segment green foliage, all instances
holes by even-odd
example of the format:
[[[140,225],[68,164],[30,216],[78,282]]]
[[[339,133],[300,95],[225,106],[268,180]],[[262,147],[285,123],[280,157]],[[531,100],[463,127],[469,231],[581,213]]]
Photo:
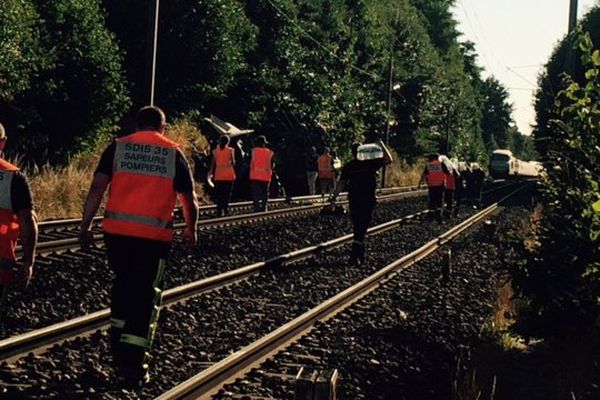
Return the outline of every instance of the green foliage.
[[[573,37],[573,42],[581,54],[581,65],[586,72],[582,82],[577,82],[567,75],[563,79],[565,89],[558,92],[554,100],[551,115],[557,115],[556,119],[549,121],[553,139],[546,144],[547,154],[547,177],[542,186],[545,207],[539,230],[539,245],[529,262],[516,272],[515,281],[518,292],[530,300],[524,333],[536,335],[551,335],[587,329],[600,322],[600,135],[600,52],[594,46],[590,34],[579,31]]]
[[[551,124],[550,120],[561,119],[557,109],[554,104],[557,93],[563,89],[563,73],[568,74],[576,82],[580,84],[585,80],[586,68],[577,60],[581,59],[582,53],[580,49],[573,45],[573,36],[567,36],[556,46],[552,55],[545,67],[543,72],[538,79],[538,89],[535,102],[536,118],[536,125],[534,129],[535,146],[543,160],[546,156],[548,151],[548,144],[561,136]],[[586,14],[579,23],[582,29],[588,33],[594,43],[600,43],[600,6],[596,6]]]
[[[509,139],[508,134],[509,125],[511,121],[512,107],[508,102],[509,94],[499,81],[492,77],[484,81],[482,86],[483,106],[486,111],[482,122],[483,138],[488,154],[494,150],[500,148],[504,149],[509,147],[508,144]]]
[[[42,59],[43,53],[40,47],[39,17],[30,3],[20,0],[3,0],[0,4],[0,104],[6,104],[12,101],[31,87],[31,82],[37,72],[45,68],[47,62]]]
[[[32,2],[18,1],[23,14],[28,17],[22,27],[17,25],[24,45],[31,44],[30,52],[44,55],[39,57],[28,57],[29,66],[20,69],[20,95],[3,105],[7,109],[3,118],[10,122],[8,128],[11,138],[11,147],[28,159],[64,161],[69,154],[91,147],[100,138],[112,131],[128,102],[124,90],[119,53],[112,36],[105,28],[102,10],[97,0],[65,0],[45,1],[37,0]],[[16,28],[6,26],[9,32]],[[19,58],[10,58],[19,63]]]
[[[273,142],[293,140],[301,147],[309,143],[334,147],[345,156],[352,142],[382,135],[385,131],[389,62],[393,62],[391,109],[390,142],[400,156],[413,161],[425,152],[442,151],[464,158],[483,161],[486,157],[482,128],[497,115],[484,105],[484,87],[473,44],[458,42],[459,33],[452,12],[453,0],[260,0],[241,2],[237,0],[175,0],[161,3],[158,42],[158,62],[155,99],[170,115],[185,114],[203,116],[212,113],[237,125],[251,127],[268,134]],[[0,7],[0,18],[6,19],[8,45],[0,49],[11,61],[0,66],[10,79],[0,80],[0,101],[5,101],[14,120],[11,132],[22,126],[20,146],[44,159],[44,150],[62,160],[68,153],[92,146],[96,140],[114,130],[115,123],[128,111],[130,92],[136,107],[148,103],[148,72],[146,66],[152,3],[133,0],[9,0]],[[509,129],[504,118],[497,125],[497,130]],[[21,49],[18,57],[10,55],[13,48]]]

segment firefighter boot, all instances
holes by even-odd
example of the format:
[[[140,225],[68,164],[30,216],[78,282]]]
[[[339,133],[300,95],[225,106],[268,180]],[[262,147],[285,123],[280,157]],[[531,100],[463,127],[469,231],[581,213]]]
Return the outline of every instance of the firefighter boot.
[[[364,264],[365,262],[365,243],[363,242],[359,242],[358,245],[358,254],[357,254],[360,264]]]
[[[360,265],[360,258],[359,260],[360,252],[360,242],[354,241],[353,240],[350,259],[350,263],[353,265]]]

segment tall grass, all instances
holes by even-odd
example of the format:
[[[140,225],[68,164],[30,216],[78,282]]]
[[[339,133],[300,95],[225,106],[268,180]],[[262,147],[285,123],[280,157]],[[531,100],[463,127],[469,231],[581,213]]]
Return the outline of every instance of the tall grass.
[[[394,160],[386,169],[386,186],[408,186],[417,185],[424,169],[425,165],[425,160],[412,165],[407,163],[404,159],[399,159],[397,155],[392,152]]]

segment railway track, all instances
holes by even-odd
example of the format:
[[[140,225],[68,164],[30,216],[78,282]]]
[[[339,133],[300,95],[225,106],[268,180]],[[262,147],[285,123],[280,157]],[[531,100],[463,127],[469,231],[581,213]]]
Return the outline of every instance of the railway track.
[[[279,218],[294,214],[310,213],[320,209],[327,200],[320,195],[295,197],[290,199],[278,198],[269,200],[269,206],[274,209],[266,212],[258,213],[252,212],[253,202],[245,202],[231,203],[230,208],[231,215],[224,217],[213,217],[217,206],[213,205],[201,206],[199,210],[199,228],[204,229],[275,218]],[[39,239],[37,251],[39,255],[58,253],[79,248],[77,236],[81,219],[67,219],[63,220],[44,221],[39,224]],[[424,195],[427,191],[419,190],[413,186],[378,189],[378,199],[384,201],[397,198],[396,196],[405,197]],[[93,222],[92,229],[94,233],[94,239],[101,244],[102,234],[101,225],[102,217],[95,217]],[[182,231],[185,225],[182,221],[179,210],[175,210],[175,220],[174,227],[176,232]],[[341,202],[346,202],[346,193],[340,195]],[[21,248],[17,246],[17,252],[20,253]]]
[[[254,267],[262,272],[251,277],[253,271],[245,271],[250,274],[241,280],[227,282],[223,279],[221,284],[216,282],[213,288],[224,285],[227,286],[216,291],[210,292],[202,296],[197,296],[190,298],[185,297],[177,299],[173,296],[173,302],[180,300],[179,304],[173,304],[165,310],[167,321],[162,321],[156,350],[159,354],[156,355],[157,359],[156,363],[158,368],[157,377],[161,376],[162,383],[157,382],[158,386],[154,385],[141,392],[121,392],[118,386],[114,379],[106,381],[103,377],[101,381],[94,380],[91,384],[90,377],[85,371],[89,371],[92,365],[85,361],[91,357],[94,361],[106,351],[106,345],[98,343],[98,341],[103,342],[102,338],[106,334],[94,333],[92,335],[90,329],[83,329],[78,333],[74,335],[80,339],[67,341],[57,346],[51,344],[67,338],[53,340],[55,341],[43,340],[40,341],[40,346],[35,346],[28,350],[34,350],[34,353],[46,353],[40,356],[30,355],[24,358],[19,358],[16,352],[4,360],[14,362],[15,367],[10,367],[22,372],[27,378],[7,378],[6,371],[0,368],[0,381],[8,385],[9,390],[8,392],[10,397],[10,387],[21,387],[21,393],[25,393],[26,398],[55,398],[58,392],[58,398],[90,398],[90,394],[86,394],[88,389],[95,389],[96,397],[98,393],[103,393],[103,398],[110,399],[154,398],[162,393],[156,389],[161,388],[162,392],[170,387],[169,382],[181,382],[190,377],[188,372],[204,370],[202,373],[206,379],[206,374],[210,372],[211,376],[209,385],[215,389],[227,381],[223,376],[228,376],[230,380],[233,375],[229,367],[224,370],[223,374],[219,373],[220,379],[214,375],[215,369],[222,369],[224,360],[230,360],[226,363],[232,362],[229,356],[230,349],[236,350],[241,348],[248,349],[247,345],[253,341],[239,343],[239,338],[230,344],[230,337],[239,329],[248,329],[248,325],[244,328],[239,327],[239,322],[234,322],[232,311],[221,310],[221,306],[217,309],[213,309],[213,314],[215,311],[219,313],[212,317],[214,321],[218,321],[220,317],[217,315],[231,315],[222,322],[224,323],[219,323],[213,328],[205,324],[209,321],[196,320],[199,316],[206,314],[204,318],[210,318],[212,306],[208,304],[216,301],[215,305],[225,304],[233,300],[232,295],[237,292],[236,299],[241,293],[242,297],[235,301],[241,301],[248,296],[253,296],[245,300],[250,302],[250,305],[256,301],[260,303],[266,300],[261,300],[264,295],[258,295],[258,293],[271,293],[272,289],[263,288],[261,289],[249,289],[254,287],[260,282],[259,287],[266,278],[267,287],[271,285],[269,281],[277,287],[282,285],[282,283],[278,283],[280,279],[292,284],[291,288],[303,282],[305,278],[310,276],[317,271],[313,270],[305,271],[306,267],[311,265],[315,266],[320,264],[325,259],[329,260],[328,263],[340,263],[339,258],[341,249],[334,250],[333,247],[337,247],[344,244],[340,242],[336,243],[338,239],[330,241],[332,248],[325,247],[321,244],[316,246],[311,246],[313,249],[305,249],[276,257],[261,263],[255,263]],[[371,240],[372,246],[378,246],[381,250],[381,244],[383,240],[389,240],[399,234],[403,237],[409,232],[423,232],[419,236],[433,228],[437,232],[441,233],[444,227],[436,224],[426,225],[410,223],[413,221],[418,221],[418,216],[408,216],[404,218],[404,222],[400,222],[394,227],[394,220],[373,228],[382,230],[380,233],[389,239]],[[265,335],[269,332],[273,333],[281,330],[284,325],[286,326],[290,324],[292,320],[296,321],[298,315],[303,314],[296,312],[297,306],[293,306],[291,310],[280,316],[273,315],[267,319],[270,321],[260,329],[249,330],[259,337]],[[326,289],[335,282],[331,281],[326,285],[318,284],[315,294],[318,294],[317,298],[321,298],[315,305],[323,301],[328,293],[331,296],[338,292],[342,292],[351,286],[350,282],[355,282],[361,279],[353,280],[349,281],[345,278],[331,286],[332,290]],[[439,245],[443,245],[444,239],[451,240],[454,234],[458,235],[462,230],[468,229],[463,222],[462,224],[443,235],[433,240],[429,241],[427,245],[433,251],[431,243],[435,241]],[[363,266],[354,269],[363,277],[376,270],[378,265],[386,265],[388,261],[384,263],[375,263],[371,265]],[[275,304],[269,304],[268,307],[261,306],[256,310],[260,312],[276,311],[277,307],[271,308],[277,305],[283,307],[288,301],[281,303],[275,298],[267,301]],[[178,315],[185,309],[192,310],[196,316],[195,320],[192,316]],[[406,250],[396,254],[405,254],[415,248],[408,244],[400,247]],[[173,360],[170,356],[174,356],[178,361],[180,356],[182,361],[175,363],[180,366],[173,370]],[[202,349],[208,352],[209,356],[203,356],[198,359],[199,353],[196,353]],[[195,366],[191,369],[182,366],[186,364],[192,360]],[[322,252],[322,255],[316,258],[322,260],[315,264],[314,257],[310,257]],[[393,260],[388,256],[386,257],[384,253],[380,253],[379,259]],[[216,348],[207,344],[217,339]],[[26,335],[20,335],[20,338],[14,337],[10,340],[22,340]],[[282,288],[284,296],[291,300],[286,294],[289,289]],[[190,398],[194,398],[198,394],[194,388]],[[293,268],[288,267],[280,268],[285,265],[290,264],[295,261]],[[73,358],[73,356],[77,357],[78,353],[84,355],[84,359]],[[183,354],[194,354],[197,356],[191,359]],[[336,271],[330,270],[334,275],[343,278]],[[191,318],[192,326],[185,322],[187,318]],[[405,260],[411,257],[415,259],[414,254],[402,258]],[[200,337],[195,339],[191,337],[192,332]],[[324,268],[323,273],[333,266],[333,264]],[[255,295],[250,293],[257,293],[259,299],[253,300]],[[243,371],[244,367],[238,365],[236,368]],[[198,285],[208,288],[208,283]],[[192,327],[197,323],[201,324],[197,328]],[[226,325],[232,323],[236,324],[227,328]],[[247,287],[245,294],[243,290],[240,292],[243,287]],[[313,282],[320,274],[318,274],[313,277]],[[182,336],[177,340],[173,335]],[[203,344],[196,342],[199,338]],[[183,345],[181,341],[185,342],[192,341]],[[296,298],[299,294],[295,294],[292,298]],[[280,320],[279,325],[273,324]],[[248,315],[246,310],[242,315]],[[173,376],[174,371],[180,371]],[[83,346],[81,351],[76,349]],[[178,350],[182,355],[177,355]],[[394,273],[390,269],[388,273]],[[189,329],[193,330],[186,334]],[[267,326],[272,327],[265,330]],[[100,354],[89,354],[91,352]],[[178,291],[184,288],[177,288]],[[200,339],[206,336],[207,335],[206,339]],[[88,367],[81,367],[86,364]],[[423,235],[424,239],[428,235]],[[302,260],[302,258],[307,258],[307,260]],[[3,345],[7,341],[2,341]],[[50,367],[50,365],[55,365],[55,367]],[[203,327],[198,331],[201,325]],[[305,307],[301,306],[300,310]],[[400,228],[399,232],[396,228]],[[330,250],[325,252],[322,250]],[[236,310],[238,306],[234,306]],[[239,356],[239,352],[235,353]],[[247,321],[242,324],[247,324]],[[203,352],[200,354],[207,354]],[[276,329],[277,326],[281,327]]]
[[[261,262],[257,262],[229,271],[164,291],[163,298],[164,304],[168,306],[191,297],[237,282],[264,269],[280,267],[348,243],[353,239],[351,234],[280,255]],[[104,309],[90,314],[12,337],[0,341],[0,361],[13,361],[25,355],[29,352],[40,353],[56,343],[90,333],[97,329],[107,328],[109,321],[109,309]],[[376,235],[418,219],[429,212],[425,210],[375,226],[369,229],[369,235]],[[419,192],[400,193],[382,196],[380,200],[390,200],[419,194]],[[301,212],[310,211],[322,208],[322,203],[308,206],[301,206]],[[279,215],[290,210],[277,210],[272,212]],[[503,186],[492,190],[488,194],[507,187]],[[234,220],[245,215],[224,218]],[[260,217],[267,212],[253,215]],[[219,221],[218,218],[207,222]],[[273,216],[265,216],[261,217],[271,218]]]
[[[257,368],[268,358],[292,344],[300,337],[308,333],[318,322],[330,319],[358,300],[374,291],[377,287],[392,279],[400,272],[405,270],[434,252],[442,248],[498,211],[500,204],[522,191],[526,187],[522,187],[515,190],[503,198],[454,226],[434,239],[429,241],[417,249],[382,268],[373,274],[285,324],[263,337],[207,368],[198,374],[174,387],[156,398],[156,400],[203,399],[210,399],[215,395],[226,385],[241,377],[252,369]]]

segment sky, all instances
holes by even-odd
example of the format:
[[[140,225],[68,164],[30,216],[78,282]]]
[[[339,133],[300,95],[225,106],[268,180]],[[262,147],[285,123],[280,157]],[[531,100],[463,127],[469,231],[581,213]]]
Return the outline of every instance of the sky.
[[[538,75],[549,58],[556,43],[563,38],[567,31],[570,0],[456,0],[454,13],[459,22],[459,29],[463,34],[459,40],[474,42],[479,56],[478,62],[485,70],[482,76],[494,75],[510,92],[510,101],[513,105],[513,118],[522,133],[529,135],[532,130],[531,126],[535,121],[535,114],[533,106],[533,97]],[[579,19],[600,0],[578,0],[578,15]]]

